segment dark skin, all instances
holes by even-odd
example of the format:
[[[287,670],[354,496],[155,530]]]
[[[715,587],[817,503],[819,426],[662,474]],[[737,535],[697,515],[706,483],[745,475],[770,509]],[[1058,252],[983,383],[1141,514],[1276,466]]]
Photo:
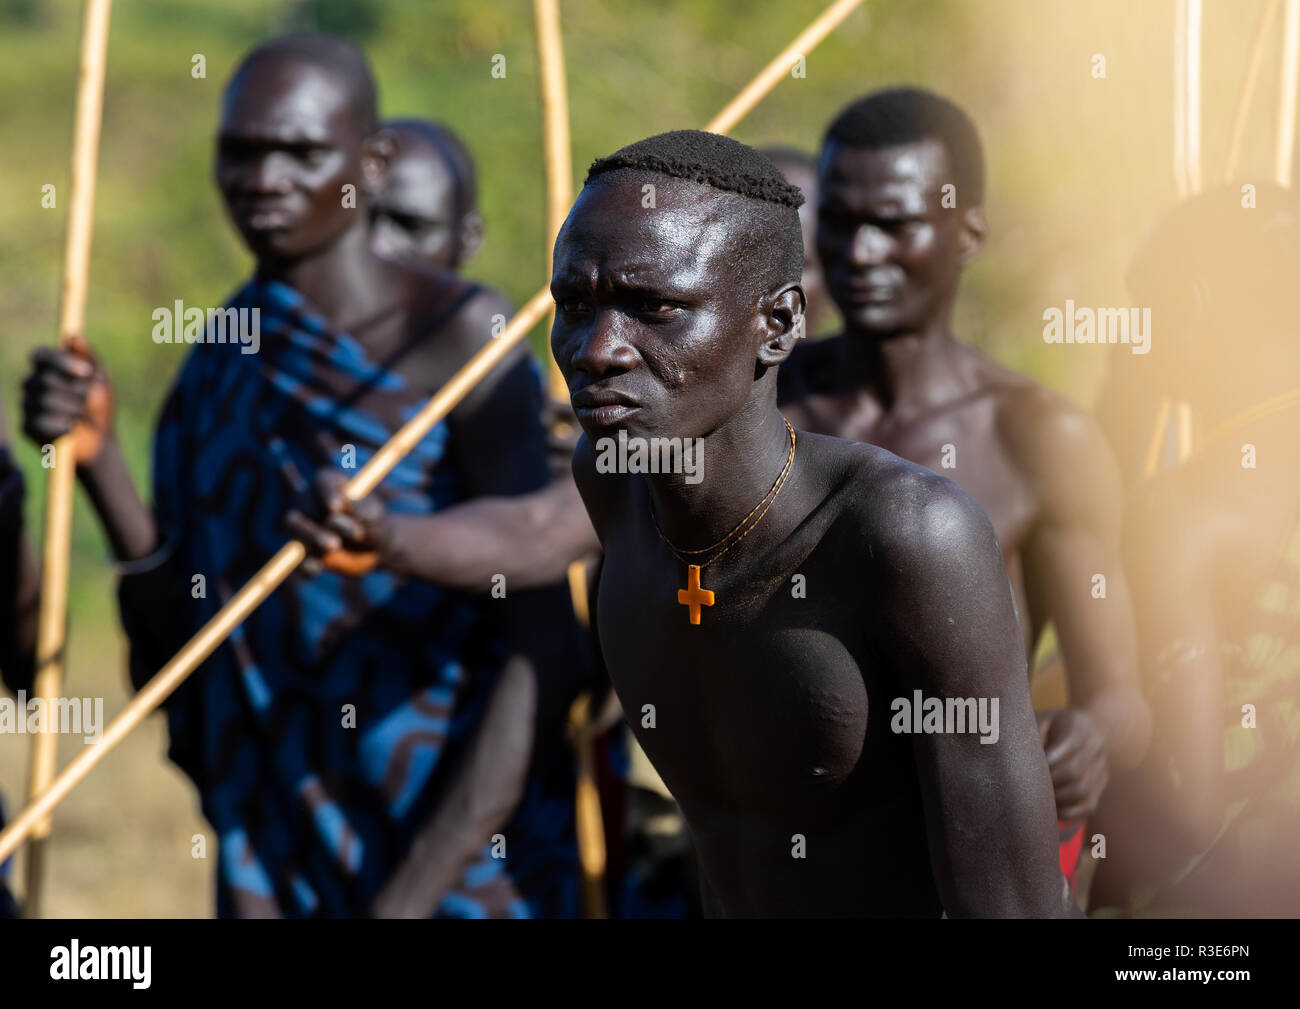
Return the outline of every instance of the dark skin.
[[[431,517],[392,516],[374,498],[349,506],[341,492],[345,479],[340,473],[322,471],[316,483],[316,495],[328,517],[324,524],[351,549],[375,553],[384,568],[468,592],[487,593],[496,575],[504,575],[508,586],[523,589],[553,584],[564,578],[569,564],[594,552],[599,546],[568,468],[569,449],[563,474],[540,490],[515,497],[483,497],[454,506]],[[454,185],[445,162],[420,132],[401,128],[378,198],[372,246],[378,254],[433,268],[454,268],[460,261],[450,237],[457,214]],[[311,537],[319,534],[314,525],[295,515],[294,521]]]
[[[961,272],[980,250],[987,228],[980,207],[944,207],[942,186],[953,178],[945,147],[936,139],[879,150],[853,149],[830,143],[822,153],[818,245],[829,290],[845,320],[845,331],[835,338],[798,347],[782,374],[781,403],[792,423],[810,430],[873,444],[952,478],[974,497],[993,522],[1019,607],[1026,654],[1031,655],[1048,621],[1055,624],[1068,673],[1069,705],[1039,714],[1060,819],[1084,818],[1095,809],[1113,766],[1132,766],[1142,755],[1150,727],[1137,682],[1137,647],[1127,585],[1119,560],[1122,484],[1104,440],[1082,411],[958,343],[950,327]],[[1106,599],[1093,598],[1093,575],[1106,576]]]
[[[665,535],[684,550],[706,546],[728,533],[767,492],[788,458],[790,441],[776,402],[776,368],[789,355],[805,297],[797,281],[751,284],[765,269],[740,252],[743,198],[680,180],[635,174],[586,186],[556,242],[552,290],[558,306],[551,342],[585,433],[574,459],[574,474],[606,553],[596,613],[602,651],[632,730],[686,814],[716,905],[726,915],[1055,915],[1073,911],[1057,862],[1050,783],[1026,689],[1024,656],[1004,570],[988,522],[958,486],[871,446],[801,433],[787,486],[737,549],[704,570],[703,583],[717,595],[695,627],[676,598],[686,570],[656,533],[649,502]],[[981,745],[974,734],[900,736],[889,731],[890,700],[914,689],[937,695],[1000,696],[1002,736],[996,745]],[[599,474],[592,441],[623,429],[632,437],[702,437],[705,462],[702,483],[686,484],[684,475]],[[657,185],[657,210],[641,208],[641,184]],[[792,598],[793,574],[806,577],[807,599]],[[807,858],[792,858],[795,833],[805,836]],[[646,704],[654,706],[655,728],[646,728]]]
[[[445,270],[459,270],[478,249],[483,237],[483,220],[478,210],[457,206],[455,179],[446,160],[423,133],[403,126],[389,126],[395,149],[382,185],[375,194],[372,213],[372,236],[375,251],[380,255],[417,265],[425,265]]]
[[[38,560],[24,533],[24,483],[22,474],[10,454],[3,416],[3,404],[0,404],[0,612],[8,615],[0,625],[0,671],[7,686],[14,691],[31,691],[37,635],[41,581]]]
[[[366,199],[382,181],[392,138],[368,132],[350,101],[346,83],[327,71],[287,58],[262,58],[245,67],[231,83],[222,110],[215,175],[233,221],[257,258],[259,277],[287,282],[334,324],[415,385],[432,393],[490,339],[494,317],[510,311],[497,292],[481,291],[439,329],[430,329],[429,304],[461,281],[447,274],[419,271],[373,254]],[[493,832],[506,821],[522,793],[532,741],[557,732],[571,693],[561,656],[550,654],[560,636],[548,632],[567,604],[562,596],[512,593],[496,611],[514,651],[526,661],[505,671],[469,753],[453,776],[444,800],[369,910],[377,916],[426,917]],[[80,480],[93,500],[117,556],[124,561],[149,556],[161,546],[153,515],[135,491],[114,434],[107,375],[84,346],[81,353],[38,350],[25,395],[26,433],[40,443],[75,429]],[[543,438],[530,402],[532,382],[524,356],[510,356],[449,414],[451,457],[469,495],[510,495],[535,490],[546,478]],[[189,632],[174,610],[180,573],[167,564],[123,580],[122,599],[144,621],[152,647],[133,651],[132,674],[138,687],[181,645]],[[311,516],[290,512],[285,525],[323,562],[344,571],[368,571],[377,558]],[[342,207],[342,185],[357,185],[357,207]]]

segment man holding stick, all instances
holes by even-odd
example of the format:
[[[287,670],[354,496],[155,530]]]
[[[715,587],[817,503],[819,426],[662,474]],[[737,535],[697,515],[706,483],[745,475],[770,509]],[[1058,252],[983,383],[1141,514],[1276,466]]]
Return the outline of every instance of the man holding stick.
[[[554,739],[572,694],[568,603],[558,589],[479,602],[376,568],[377,556],[307,518],[318,473],[359,467],[491,334],[509,310],[501,296],[442,273],[418,272],[373,254],[365,198],[382,175],[389,147],[378,127],[373,82],[360,51],[340,40],[307,34],[273,40],[251,53],[230,81],[223,106],[215,175],[233,219],[258,261],[257,274],[230,305],[260,313],[260,353],[239,342],[201,344],[192,350],[162,413],[155,449],[155,508],[142,506],[111,432],[111,399],[103,369],[86,353],[37,352],[26,398],[27,432],[42,443],[76,428],[79,471],[121,564],[121,611],[132,641],[132,674],[140,687],[292,532],[318,554],[311,570],[295,573],[168,702],[173,758],[193,777],[221,843],[217,910],[224,915],[521,915],[533,910],[570,914],[576,899],[571,821],[513,813],[526,793],[534,739]],[[526,494],[547,479],[538,382],[524,355],[515,353],[434,429],[375,492],[416,537],[420,518],[470,494]],[[532,822],[552,825],[546,836],[529,832]]]

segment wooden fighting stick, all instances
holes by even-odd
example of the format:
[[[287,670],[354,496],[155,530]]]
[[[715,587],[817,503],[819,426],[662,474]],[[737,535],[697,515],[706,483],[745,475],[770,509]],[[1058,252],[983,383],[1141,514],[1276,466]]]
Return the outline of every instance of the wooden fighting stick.
[[[111,0],[86,0],[79,67],[70,186],[69,213],[63,270],[59,338],[65,346],[71,337],[83,334],[93,219],[97,159]],[[61,690],[72,513],[75,490],[74,436],[70,433],[55,440],[47,493],[41,593],[33,697],[43,699],[46,713],[56,710],[54,702]],[[48,816],[33,821],[25,866],[24,915],[38,918],[42,907],[46,845],[53,826]],[[28,803],[40,798],[53,780],[57,756],[57,733],[48,716],[32,741],[28,785]]]

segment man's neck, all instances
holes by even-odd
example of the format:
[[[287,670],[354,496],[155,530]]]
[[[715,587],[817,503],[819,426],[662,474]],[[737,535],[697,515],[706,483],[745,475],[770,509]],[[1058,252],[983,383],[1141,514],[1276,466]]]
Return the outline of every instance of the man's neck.
[[[923,409],[963,395],[968,391],[965,370],[961,367],[965,354],[952,333],[946,316],[926,328],[883,335],[847,326],[838,346],[837,363],[842,381],[847,387],[869,389],[887,411]]]
[[[682,474],[647,475],[656,519],[663,536],[680,550],[698,549],[713,544],[737,526],[771,490],[790,457],[791,440],[784,419],[775,406],[774,396],[765,396],[703,439],[699,483],[688,483]]]
[[[356,323],[372,317],[385,307],[391,296],[384,278],[384,262],[371,251],[368,228],[356,225],[331,244],[304,257],[291,261],[273,262],[264,261],[258,264],[258,278],[283,282],[299,293],[337,329],[348,330]]]

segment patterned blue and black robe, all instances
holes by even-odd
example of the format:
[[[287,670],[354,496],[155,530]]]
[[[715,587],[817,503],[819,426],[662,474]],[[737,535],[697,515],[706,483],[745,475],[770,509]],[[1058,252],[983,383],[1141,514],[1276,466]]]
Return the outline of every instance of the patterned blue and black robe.
[[[378,570],[359,578],[326,572],[312,579],[296,571],[167,702],[172,758],[194,780],[219,843],[218,914],[222,916],[356,916],[364,913],[436,806],[450,767],[475,731],[506,656],[505,643],[487,620],[487,602]],[[397,373],[376,363],[352,336],[335,331],[288,286],[254,280],[235,296],[229,307],[260,309],[260,351],[246,354],[238,343],[199,343],[190,350],[161,418],[155,441],[154,490],[157,519],[190,591],[190,633],[199,628],[287,540],[283,516],[308,501],[308,487],[320,466],[361,466],[428,398]],[[572,915],[577,899],[571,756],[558,744],[535,761],[523,803],[503,832],[507,858],[493,858],[489,842],[437,910],[442,916]],[[436,426],[377,489],[390,511],[430,514],[462,500],[461,480],[447,456],[448,425]],[[135,621],[124,606],[128,634]]]

